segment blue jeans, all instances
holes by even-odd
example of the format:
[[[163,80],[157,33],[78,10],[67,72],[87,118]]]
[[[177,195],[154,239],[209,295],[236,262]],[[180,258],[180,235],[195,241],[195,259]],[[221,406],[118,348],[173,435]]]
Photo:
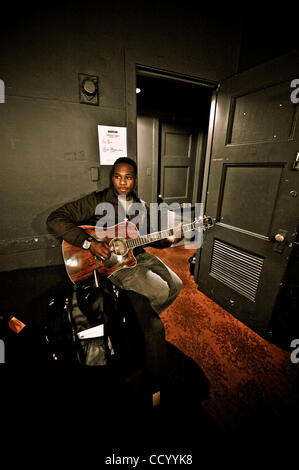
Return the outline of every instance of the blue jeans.
[[[123,289],[136,292],[148,298],[152,308],[159,314],[171,304],[179,294],[182,287],[182,282],[180,278],[157,257],[147,252],[136,255],[137,266],[122,269],[109,276],[113,284]]]

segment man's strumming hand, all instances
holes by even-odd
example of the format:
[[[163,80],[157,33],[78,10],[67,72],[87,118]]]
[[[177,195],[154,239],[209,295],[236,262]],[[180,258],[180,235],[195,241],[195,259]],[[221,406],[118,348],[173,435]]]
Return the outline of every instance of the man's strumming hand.
[[[100,259],[105,260],[110,257],[111,251],[110,247],[109,242],[92,240],[91,245],[89,249],[91,253],[95,256]]]

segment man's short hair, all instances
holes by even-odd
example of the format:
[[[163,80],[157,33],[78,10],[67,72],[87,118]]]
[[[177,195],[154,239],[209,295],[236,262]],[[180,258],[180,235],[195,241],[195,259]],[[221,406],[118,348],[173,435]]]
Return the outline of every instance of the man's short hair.
[[[137,165],[135,161],[128,157],[119,157],[114,163],[112,169],[112,175],[114,174],[115,170],[115,166],[118,164],[125,163],[131,165],[134,169],[135,176],[137,176]]]

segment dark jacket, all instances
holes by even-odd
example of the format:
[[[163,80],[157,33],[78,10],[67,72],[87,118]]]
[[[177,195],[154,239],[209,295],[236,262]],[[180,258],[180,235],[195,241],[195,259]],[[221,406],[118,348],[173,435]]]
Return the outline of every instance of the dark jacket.
[[[118,199],[117,195],[112,187],[103,190],[93,192],[73,202],[67,203],[52,212],[47,219],[47,226],[50,231],[61,237],[69,243],[75,246],[82,247],[82,244],[88,235],[79,225],[87,225],[96,226],[97,222],[104,216],[107,221],[104,226],[109,227],[121,222],[126,218],[132,221],[134,214],[127,217],[121,205],[118,204]],[[148,205],[142,201],[133,192],[133,200],[144,207],[144,213],[142,219],[143,223],[141,228],[137,223],[137,226],[142,235],[145,235],[144,231],[147,226],[146,233],[151,233],[151,231]],[[109,219],[108,215],[106,211],[102,212],[98,206],[101,203],[110,203],[114,207],[115,219]],[[157,248],[163,248],[171,244],[166,240],[162,240],[148,244]],[[134,253],[137,254],[145,250],[140,247],[134,249]]]

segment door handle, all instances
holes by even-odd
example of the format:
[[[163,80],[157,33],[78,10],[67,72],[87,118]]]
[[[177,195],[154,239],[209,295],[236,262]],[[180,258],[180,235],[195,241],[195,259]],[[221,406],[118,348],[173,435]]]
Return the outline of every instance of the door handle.
[[[274,247],[273,249],[275,252],[282,253],[285,247],[287,240],[288,231],[281,229],[279,229],[279,230],[276,234],[271,237],[271,241],[274,242]]]
[[[281,233],[277,233],[274,237],[275,241],[279,243],[283,243],[285,240],[285,236]]]

